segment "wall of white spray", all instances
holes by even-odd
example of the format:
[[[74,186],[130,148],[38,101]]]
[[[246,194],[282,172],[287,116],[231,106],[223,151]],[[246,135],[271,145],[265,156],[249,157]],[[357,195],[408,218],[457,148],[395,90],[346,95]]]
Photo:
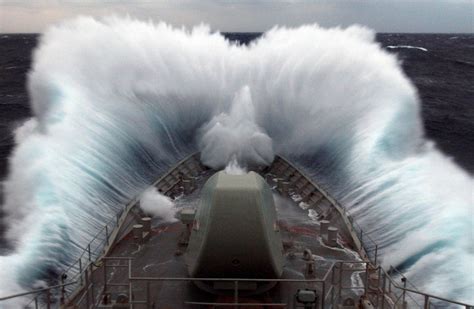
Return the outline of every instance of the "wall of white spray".
[[[232,158],[242,164],[269,163],[276,152],[290,157],[312,176],[317,176],[381,244],[384,263],[404,266],[408,275],[423,289],[472,302],[472,264],[473,256],[472,179],[424,139],[416,91],[401,71],[396,59],[382,50],[374,40],[374,32],[362,27],[323,29],[314,24],[293,29],[275,28],[249,46],[232,44],[203,25],[190,30],[175,29],[165,24],[153,24],[128,19],[112,18],[100,21],[89,18],[80,18],[49,29],[42,37],[29,78],[29,89],[34,116],[21,128],[17,146],[10,160],[10,173],[5,184],[8,237],[16,247],[11,254],[0,258],[0,295],[31,288],[33,278],[41,279],[50,270],[60,271],[80,253],[80,247],[132,197],[144,190],[152,180],[180,158],[198,149],[203,151],[203,161],[214,167],[224,167]]]

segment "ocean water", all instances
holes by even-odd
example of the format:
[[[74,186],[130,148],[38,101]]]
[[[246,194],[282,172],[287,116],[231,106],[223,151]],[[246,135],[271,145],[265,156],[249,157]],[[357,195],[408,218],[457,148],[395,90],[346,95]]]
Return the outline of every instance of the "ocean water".
[[[275,29],[265,34],[213,33],[203,26],[187,32],[162,24],[156,25],[129,20],[115,19],[100,23],[86,17],[52,29],[42,37],[35,35],[0,35],[0,170],[4,182],[2,210],[2,245],[0,295],[29,288],[65,268],[80,252],[80,247],[129,199],[140,192],[171,164],[193,151],[202,150],[204,163],[222,169],[233,159],[242,164],[268,164],[276,152],[288,156],[336,197],[379,244],[384,266],[393,265],[400,269],[421,289],[447,297],[473,302],[473,227],[472,174],[474,170],[474,84],[474,36],[470,34],[376,34],[366,28],[324,29],[315,25],[292,29]]]

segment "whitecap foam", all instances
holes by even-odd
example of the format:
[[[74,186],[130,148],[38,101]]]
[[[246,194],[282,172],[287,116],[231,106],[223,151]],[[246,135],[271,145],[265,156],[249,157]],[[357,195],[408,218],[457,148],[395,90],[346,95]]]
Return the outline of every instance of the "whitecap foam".
[[[79,256],[84,245],[133,197],[139,194],[171,165],[201,146],[208,164],[224,168],[229,158],[236,154],[242,165],[268,164],[274,153],[288,157],[340,199],[362,226],[378,240],[383,261],[405,265],[421,289],[472,302],[472,281],[467,275],[472,264],[472,179],[424,139],[416,90],[403,73],[395,56],[385,52],[375,40],[375,32],[360,26],[325,29],[313,24],[293,29],[274,28],[248,46],[235,45],[204,25],[188,30],[128,19],[111,18],[100,21],[89,18],[79,18],[53,27],[42,36],[28,83],[34,118],[18,132],[18,143],[10,159],[10,173],[5,183],[5,205],[8,239],[16,245],[12,255],[0,259],[1,276],[12,286],[28,289],[34,281],[43,279],[54,271],[59,273]],[[216,151],[229,140],[233,141],[221,151]],[[12,291],[1,288],[0,296]],[[413,247],[420,242],[428,246]],[[211,157],[218,152],[223,157]]]
[[[425,52],[429,51],[426,48],[417,46],[404,45],[400,45],[392,46],[394,45],[390,45],[386,47],[390,49],[415,49],[420,50]]]

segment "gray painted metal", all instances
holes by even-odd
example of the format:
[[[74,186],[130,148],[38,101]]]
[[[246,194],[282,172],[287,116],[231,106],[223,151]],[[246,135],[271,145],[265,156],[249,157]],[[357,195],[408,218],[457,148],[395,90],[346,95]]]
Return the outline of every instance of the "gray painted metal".
[[[191,277],[217,277],[277,278],[281,276],[283,265],[283,250],[281,238],[277,227],[277,217],[273,198],[271,190],[263,178],[254,172],[242,175],[229,175],[221,171],[212,176],[204,186],[200,206],[196,215],[196,219],[189,242],[186,259]]]
[[[181,230],[175,230],[176,224],[168,225],[170,232],[152,235],[151,240],[141,246],[139,252],[131,239],[123,236],[130,233],[133,224],[141,223],[139,215],[133,211],[138,208],[137,198],[130,202],[115,222],[108,224],[99,234],[105,232],[106,244],[103,255],[98,258],[89,244],[78,262],[80,271],[78,277],[67,279],[75,281],[30,292],[0,298],[0,302],[27,295],[38,296],[32,299],[38,306],[38,300],[48,300],[39,307],[58,306],[56,296],[60,296],[59,304],[73,304],[80,308],[105,308],[100,299],[108,289],[124,287],[122,293],[130,299],[129,308],[153,308],[152,302],[162,301],[177,305],[170,308],[180,308],[192,304],[249,306],[249,302],[240,302],[239,286],[247,282],[279,282],[279,286],[269,292],[282,296],[272,299],[273,303],[269,303],[264,299],[256,299],[259,306],[278,305],[286,305],[291,307],[290,288],[299,288],[296,282],[307,284],[311,288],[316,286],[322,298],[317,308],[335,308],[345,297],[343,293],[358,290],[370,298],[376,308],[401,308],[406,305],[402,300],[415,299],[420,307],[429,308],[441,301],[471,309],[470,305],[442,298],[399,285],[399,280],[394,280],[391,272],[387,272],[377,264],[377,245],[371,263],[364,247],[371,240],[369,235],[363,231],[341,206],[314,182],[281,157],[276,157],[272,167],[266,170],[266,178],[270,183],[275,178],[290,179],[289,193],[297,193],[313,208],[325,218],[340,228],[340,237],[344,238],[360,252],[365,261],[338,261],[322,274],[317,274],[311,279],[294,279],[294,273],[299,278],[301,274],[294,271],[304,269],[304,255],[296,249],[304,245],[314,254],[325,257],[332,256],[337,259],[343,258],[338,250],[319,245],[317,233],[308,235],[295,233],[281,224],[280,228],[287,247],[289,239],[294,245],[288,249],[286,267],[291,270],[278,279],[250,278],[208,278],[186,277],[186,268],[184,264],[184,257],[174,254]],[[199,293],[197,298],[177,294],[180,286],[187,289],[192,287],[183,285],[187,282],[199,280],[234,282],[234,303],[220,302],[221,299],[202,298],[206,293]],[[166,195],[174,195],[184,190],[183,175],[195,176],[202,167],[194,155],[180,162],[153,185]],[[363,286],[353,286],[351,278],[356,272],[360,272],[360,278],[365,278]],[[78,284],[77,294],[69,295],[64,294],[66,286]],[[117,260],[128,260],[128,265],[107,265],[108,259]],[[147,257],[156,262],[155,268],[148,269]],[[129,270],[123,281],[116,281],[121,278],[120,269]],[[286,225],[294,223],[291,216],[283,217]],[[132,266],[129,255],[135,255],[136,266]],[[320,261],[315,269],[318,273],[324,266]],[[57,302],[51,305],[50,297]],[[107,274],[114,277],[108,279]]]

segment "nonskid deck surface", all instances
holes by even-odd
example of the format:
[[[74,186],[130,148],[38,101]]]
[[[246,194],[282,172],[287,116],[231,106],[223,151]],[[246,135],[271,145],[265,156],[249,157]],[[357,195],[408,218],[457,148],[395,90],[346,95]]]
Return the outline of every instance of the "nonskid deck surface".
[[[424,293],[411,286],[404,286],[408,281],[402,274],[384,270],[377,262],[377,245],[365,231],[351,218],[350,214],[320,186],[290,162],[277,155],[271,166],[257,171],[272,188],[279,220],[273,225],[274,232],[281,233],[285,260],[282,279],[255,278],[189,278],[184,257],[190,230],[198,223],[189,210],[175,222],[163,222],[158,219],[150,220],[139,206],[140,196],[133,198],[114,219],[106,224],[91,241],[78,260],[60,275],[59,284],[45,288],[1,298],[0,302],[27,297],[35,307],[88,308],[126,308],[239,307],[244,306],[252,308],[290,308],[303,307],[295,295],[298,289],[313,289],[318,295],[311,308],[460,308],[474,308],[472,305]],[[199,208],[201,189],[206,180],[216,172],[205,167],[199,162],[199,153],[194,153],[179,162],[153,184],[158,191],[174,200],[177,209]],[[257,295],[250,292],[270,281],[279,281],[272,289]],[[212,286],[219,294],[205,292],[197,288],[192,280]],[[95,251],[92,245],[103,244]],[[312,294],[306,291],[299,296]],[[146,236],[143,242],[139,239]]]
[[[343,260],[348,261],[360,260],[359,255],[348,247],[343,247],[344,243],[350,244],[350,239],[340,238],[337,247],[329,247],[321,240],[318,221],[310,218],[309,214],[315,215],[314,208],[303,209],[309,205],[298,202],[299,195],[280,195],[272,178],[272,174],[262,173],[273,187],[278,216],[278,222],[284,246],[285,265],[282,279],[322,279],[326,274],[334,262]],[[184,255],[186,248],[186,226],[180,222],[166,223],[154,218],[150,238],[144,244],[138,245],[134,240],[132,232],[128,232],[122,239],[115,244],[107,257],[131,258],[131,272],[133,277],[188,278]],[[234,302],[233,291],[219,295],[204,292],[188,281],[152,281],[148,283],[139,281],[132,284],[133,300],[149,301],[148,305],[135,305],[134,308],[145,308],[153,305],[157,308],[178,308],[185,307],[184,302],[228,303]],[[129,274],[128,261],[121,259],[107,259],[92,273],[94,303],[103,302],[104,281],[109,304],[120,294],[129,295]],[[240,292],[239,302],[248,303],[283,303],[292,304],[295,293],[299,289],[309,288],[322,293],[322,284],[298,282],[281,282],[272,289],[260,295],[246,295],[245,291]],[[196,178],[196,189],[190,194],[185,196],[175,192],[170,195],[176,195],[175,202],[177,209],[198,207],[200,188],[207,179],[212,175],[214,171],[203,171]],[[359,271],[345,271],[342,280],[346,285],[362,286],[363,276],[359,276]],[[314,261],[314,272],[308,273],[308,261],[303,258],[305,249],[311,251]],[[344,297],[352,297],[364,291],[346,291]],[[355,267],[361,267],[357,264],[351,265]],[[135,214],[131,213],[130,221]]]

